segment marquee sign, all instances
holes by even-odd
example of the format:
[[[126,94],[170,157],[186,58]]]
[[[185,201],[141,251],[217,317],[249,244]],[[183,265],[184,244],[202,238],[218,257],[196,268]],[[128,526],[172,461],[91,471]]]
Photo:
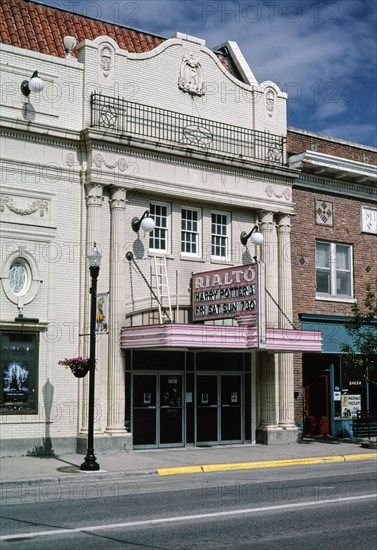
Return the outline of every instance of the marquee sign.
[[[260,313],[260,298],[261,274],[262,264],[258,263],[248,265],[233,267],[203,273],[193,274],[192,281],[192,306],[193,321],[202,321],[229,318],[240,317],[252,314],[256,315]]]

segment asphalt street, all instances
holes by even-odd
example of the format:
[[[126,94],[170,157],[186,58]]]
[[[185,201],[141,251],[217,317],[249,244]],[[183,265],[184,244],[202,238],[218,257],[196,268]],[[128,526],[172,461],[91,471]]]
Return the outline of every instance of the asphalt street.
[[[1,539],[4,548],[21,549],[74,549],[86,547],[92,549],[175,549],[289,549],[342,549],[350,547],[374,550],[377,546],[377,523],[376,512],[377,494],[375,461],[359,463],[321,464],[311,466],[276,468],[269,470],[258,470],[208,473],[203,476],[193,475],[162,477],[144,475],[121,481],[105,479],[83,484],[79,482],[55,483],[41,481],[18,487],[23,492],[18,494],[10,487],[5,487],[2,495],[1,520],[2,524]]]

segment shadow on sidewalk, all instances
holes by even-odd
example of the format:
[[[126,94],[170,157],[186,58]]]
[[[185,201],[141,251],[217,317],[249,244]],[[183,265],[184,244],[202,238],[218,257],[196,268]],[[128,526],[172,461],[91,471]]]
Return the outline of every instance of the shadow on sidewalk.
[[[319,435],[317,436],[303,436],[299,443],[302,444],[321,443],[333,445],[341,444],[345,443],[350,444],[359,444],[360,440],[356,438],[337,438],[329,435],[327,436]]]

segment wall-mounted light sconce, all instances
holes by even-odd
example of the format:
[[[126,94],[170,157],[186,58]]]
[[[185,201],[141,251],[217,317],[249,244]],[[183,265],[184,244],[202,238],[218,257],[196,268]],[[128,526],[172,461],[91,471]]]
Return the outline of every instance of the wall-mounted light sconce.
[[[24,80],[21,84],[21,91],[23,95],[27,97],[29,96],[31,92],[37,93],[41,92],[44,88],[46,84],[38,75],[38,71],[34,71],[34,72],[30,80]]]
[[[68,58],[72,57],[72,52],[74,48],[75,48],[77,43],[77,39],[73,36],[65,36],[63,40],[64,47],[66,52],[66,58]]]
[[[259,228],[256,224],[249,233],[244,232],[246,231],[241,232],[240,236],[240,240],[243,246],[246,246],[247,244],[248,239],[251,238],[251,240],[254,245],[258,245],[262,244],[263,240],[263,236],[261,232],[259,232]]]
[[[146,210],[142,216],[141,218],[135,217],[132,219],[131,224],[133,230],[137,233],[139,232],[140,228],[140,227],[146,232],[152,232],[155,227],[155,221],[150,217],[149,210]]]

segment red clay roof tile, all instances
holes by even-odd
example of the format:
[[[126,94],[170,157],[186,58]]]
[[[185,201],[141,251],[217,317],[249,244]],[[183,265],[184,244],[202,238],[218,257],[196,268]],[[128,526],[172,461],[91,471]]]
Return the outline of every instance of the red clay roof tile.
[[[59,57],[65,57],[63,42],[64,35],[75,36],[79,43],[85,39],[93,40],[100,35],[107,35],[117,42],[119,47],[133,53],[148,52],[166,40],[162,37],[90,18],[81,16],[71,12],[36,3],[32,0],[0,0],[0,14],[5,23],[1,27],[1,38],[3,43]],[[239,79],[241,78],[228,55],[219,55],[219,59],[226,69]],[[73,55],[77,55],[74,50]]]

